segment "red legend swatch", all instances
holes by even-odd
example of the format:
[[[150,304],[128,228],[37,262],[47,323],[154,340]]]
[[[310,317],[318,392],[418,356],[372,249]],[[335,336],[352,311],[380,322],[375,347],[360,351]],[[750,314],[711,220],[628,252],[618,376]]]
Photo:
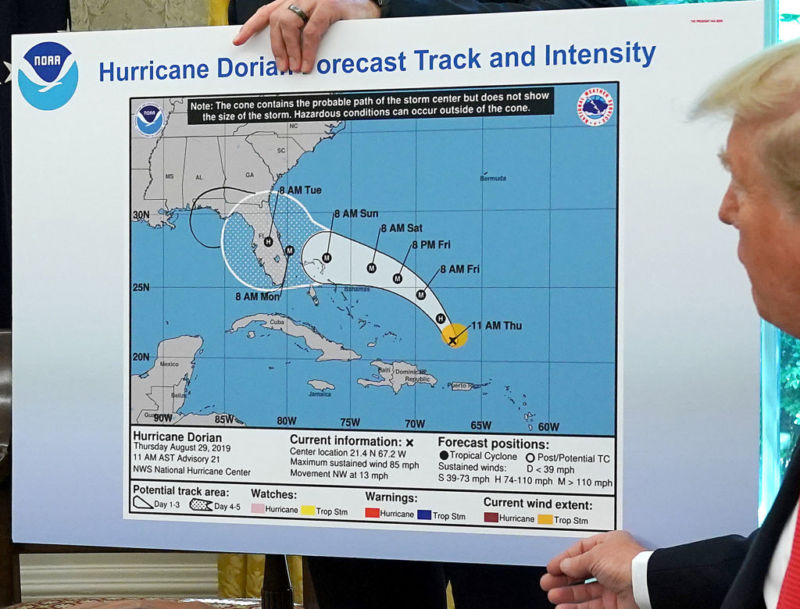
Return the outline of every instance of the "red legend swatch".
[[[380,516],[380,508],[365,508],[365,517],[368,518],[379,518]]]
[[[498,523],[499,521],[499,513],[485,512],[484,515],[484,522],[491,523]]]

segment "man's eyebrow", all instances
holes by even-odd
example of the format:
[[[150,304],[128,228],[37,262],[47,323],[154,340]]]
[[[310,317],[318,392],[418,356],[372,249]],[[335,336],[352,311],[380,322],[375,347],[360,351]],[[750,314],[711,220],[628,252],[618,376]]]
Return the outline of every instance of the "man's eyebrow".
[[[728,153],[725,148],[721,148],[717,155],[722,165],[726,170],[730,170],[730,161]]]

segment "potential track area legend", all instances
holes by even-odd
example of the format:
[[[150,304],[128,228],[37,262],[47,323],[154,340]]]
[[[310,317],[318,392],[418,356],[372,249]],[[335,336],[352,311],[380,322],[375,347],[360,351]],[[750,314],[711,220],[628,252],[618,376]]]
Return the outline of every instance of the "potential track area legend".
[[[614,439],[513,436],[506,435],[320,431],[301,430],[288,434],[281,430],[158,428],[150,426],[131,428],[132,473],[129,490],[130,512],[139,515],[199,516],[274,521],[348,522],[363,526],[405,525],[415,527],[477,527],[489,532],[503,529],[574,531],[597,531],[615,528]]]

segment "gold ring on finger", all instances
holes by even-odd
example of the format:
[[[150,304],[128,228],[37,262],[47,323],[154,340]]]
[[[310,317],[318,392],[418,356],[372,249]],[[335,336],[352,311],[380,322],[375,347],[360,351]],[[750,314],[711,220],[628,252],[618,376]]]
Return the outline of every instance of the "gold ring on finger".
[[[307,13],[301,8],[295,4],[290,4],[287,8],[295,14],[302,19],[303,23],[305,24],[309,21],[309,17]]]

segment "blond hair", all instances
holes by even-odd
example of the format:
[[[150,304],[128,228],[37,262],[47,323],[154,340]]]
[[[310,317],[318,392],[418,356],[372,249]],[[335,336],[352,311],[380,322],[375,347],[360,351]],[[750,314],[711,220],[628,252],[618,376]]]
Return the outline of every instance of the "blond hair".
[[[700,115],[715,112],[724,112],[732,115],[734,120],[751,123],[763,128],[763,148],[760,152],[765,166],[795,205],[795,211],[800,214],[800,41],[776,46],[760,54],[728,75],[710,89],[698,104],[695,114]]]

